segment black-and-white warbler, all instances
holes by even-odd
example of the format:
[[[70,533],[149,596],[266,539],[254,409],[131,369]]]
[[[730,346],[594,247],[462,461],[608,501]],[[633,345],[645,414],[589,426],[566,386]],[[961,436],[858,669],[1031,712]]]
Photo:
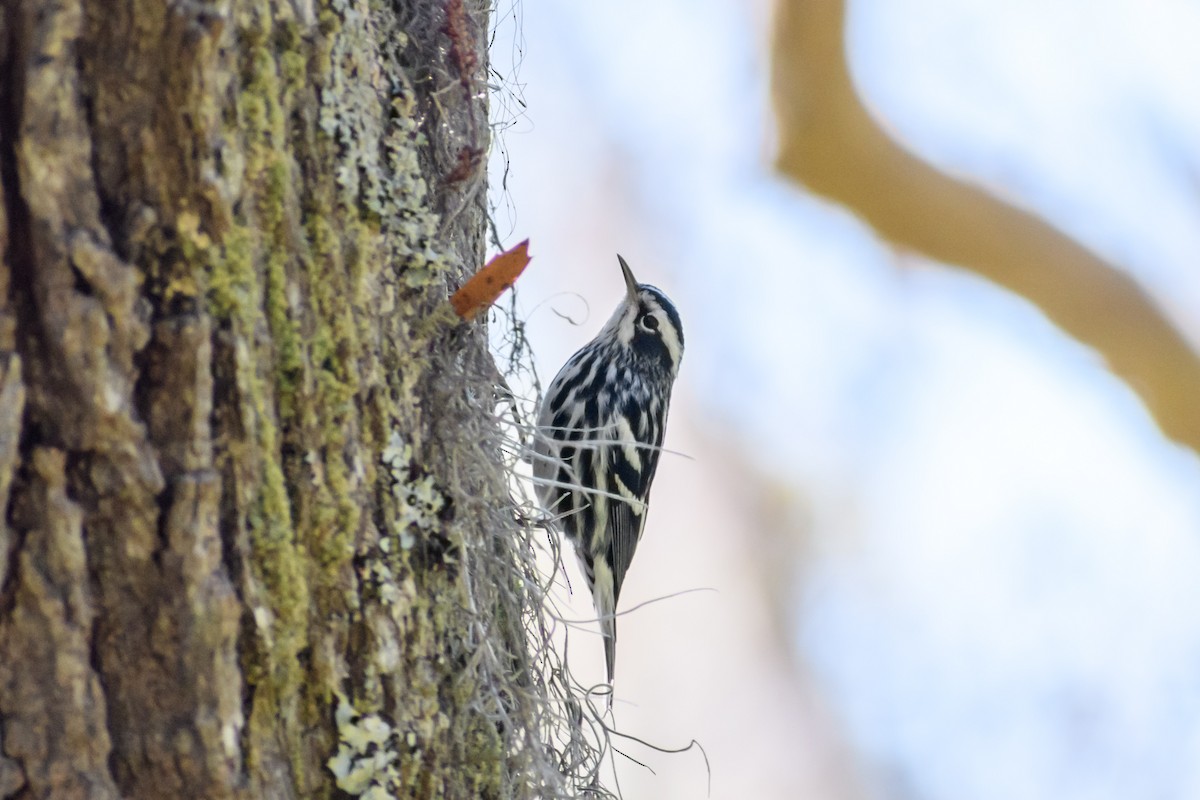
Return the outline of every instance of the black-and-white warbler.
[[[659,458],[672,388],[682,358],[684,339],[680,317],[670,300],[656,287],[638,283],[624,259],[617,255],[627,287],[627,295],[595,338],[572,356],[555,377],[545,395],[539,414],[533,470],[540,502],[575,548],[599,616],[604,641],[608,681],[611,685],[615,663],[616,626],[615,613],[620,591],[645,525],[649,495]]]

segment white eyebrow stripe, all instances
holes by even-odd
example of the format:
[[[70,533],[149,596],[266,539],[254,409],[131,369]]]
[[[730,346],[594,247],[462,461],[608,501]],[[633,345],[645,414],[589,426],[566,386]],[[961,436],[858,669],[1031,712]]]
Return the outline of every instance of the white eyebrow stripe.
[[[660,326],[659,332],[671,358],[672,366],[677,368],[680,362],[682,353],[682,346],[679,337],[679,333],[671,323],[669,316],[660,308],[656,308],[661,315],[663,322]]]

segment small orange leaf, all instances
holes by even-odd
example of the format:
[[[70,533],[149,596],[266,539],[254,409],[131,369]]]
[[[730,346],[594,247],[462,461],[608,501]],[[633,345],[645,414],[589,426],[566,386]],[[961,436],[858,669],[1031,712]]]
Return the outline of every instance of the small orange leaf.
[[[465,320],[471,320],[482,310],[492,305],[504,290],[513,285],[530,261],[528,253],[528,238],[512,248],[494,257],[480,270],[455,292],[450,301],[458,315]]]

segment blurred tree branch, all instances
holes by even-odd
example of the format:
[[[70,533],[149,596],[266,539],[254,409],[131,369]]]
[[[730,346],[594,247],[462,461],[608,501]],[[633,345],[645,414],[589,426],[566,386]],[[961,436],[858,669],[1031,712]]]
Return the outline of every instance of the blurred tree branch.
[[[1200,358],[1150,299],[1128,276],[1035,216],[941,172],[902,149],[869,114],[853,87],[845,49],[845,0],[780,0],[776,13],[773,52],[773,95],[780,128],[779,169],[811,190],[851,208],[891,242],[935,260],[964,267],[1030,299],[1063,330],[1102,353],[1112,371],[1128,383],[1142,399],[1166,435],[1200,452],[1200,416],[1195,409],[1195,398],[1200,397]]]

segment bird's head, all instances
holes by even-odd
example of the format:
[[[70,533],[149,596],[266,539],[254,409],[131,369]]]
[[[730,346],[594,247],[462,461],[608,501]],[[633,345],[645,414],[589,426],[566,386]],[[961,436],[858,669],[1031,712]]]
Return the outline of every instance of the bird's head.
[[[618,254],[618,260],[624,276],[627,290],[626,295],[598,337],[610,338],[631,351],[636,358],[658,364],[667,370],[672,377],[677,373],[684,349],[684,336],[680,316],[672,303],[662,291],[651,285],[638,283],[626,261]]]

